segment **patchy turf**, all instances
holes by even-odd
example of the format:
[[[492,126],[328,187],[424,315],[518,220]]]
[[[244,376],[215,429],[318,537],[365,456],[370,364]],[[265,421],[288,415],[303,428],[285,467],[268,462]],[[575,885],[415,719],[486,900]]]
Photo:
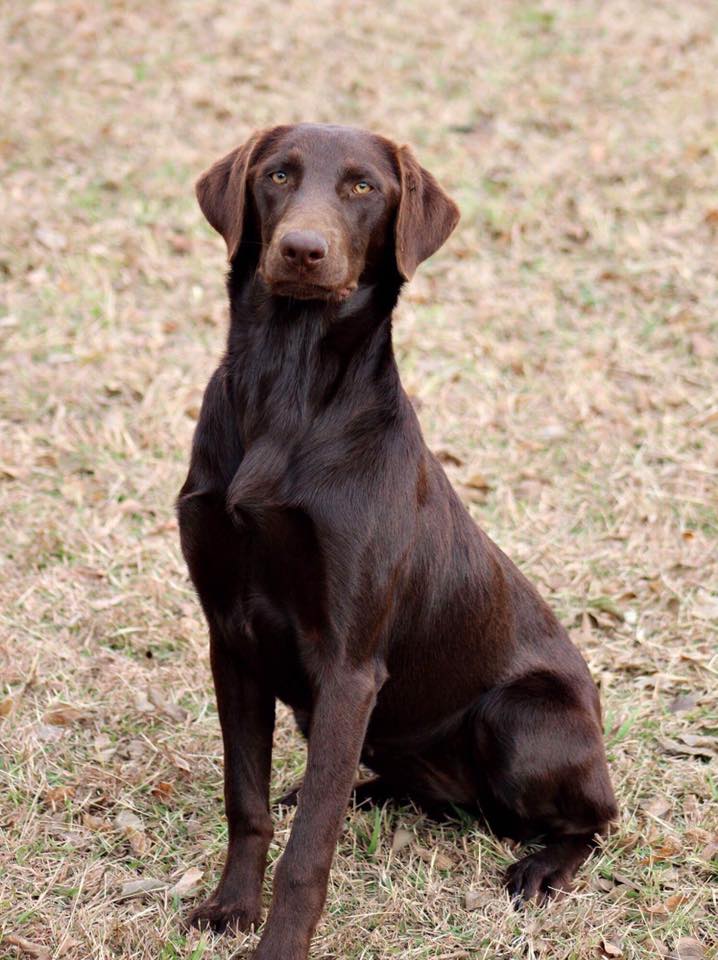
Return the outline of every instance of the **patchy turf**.
[[[463,222],[443,252],[423,267],[404,295],[395,330],[401,368],[428,437],[475,516],[554,603],[602,687],[609,757],[622,809],[621,826],[582,872],[574,896],[547,910],[512,911],[498,881],[513,852],[471,824],[431,825],[410,809],[356,812],[347,818],[313,955],[326,958],[700,957],[711,955],[716,937],[718,510],[718,83],[718,8],[707,0],[477,3],[203,2],[42,2],[6,5],[3,16],[2,221],[0,328],[0,470],[2,611],[0,721],[0,957],[127,958],[138,960],[247,957],[256,939],[181,932],[181,916],[218,875],[224,839],[219,732],[210,684],[203,622],[181,560],[173,511],[201,394],[225,339],[224,246],[202,221],[191,191],[195,174],[257,126],[300,119],[360,123],[411,143],[462,205]],[[276,740],[275,794],[302,770],[303,748],[283,713]],[[273,861],[286,843],[293,814],[277,816]]]

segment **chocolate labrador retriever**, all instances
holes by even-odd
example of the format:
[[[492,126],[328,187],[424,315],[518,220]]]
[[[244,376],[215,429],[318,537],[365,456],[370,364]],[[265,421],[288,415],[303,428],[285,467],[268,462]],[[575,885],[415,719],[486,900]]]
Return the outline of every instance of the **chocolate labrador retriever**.
[[[200,208],[228,245],[230,324],[227,350],[205,393],[187,479],[177,500],[182,548],[209,625],[211,661],[224,746],[225,801],[229,832],[226,862],[218,888],[190,917],[199,925],[249,927],[260,923],[262,882],[272,830],[269,791],[275,700],[289,704],[308,740],[308,762],[290,839],[275,872],[272,905],[254,960],[304,960],[322,910],[332,858],[360,761],[377,775],[359,788],[360,799],[410,798],[427,807],[451,803],[476,810],[501,835],[523,840],[542,838],[544,846],[510,866],[507,887],[516,899],[542,898],[569,889],[573,875],[617,812],[603,750],[599,698],[584,661],[541,597],[500,549],[475,525],[424,442],[414,410],[401,384],[392,348],[391,318],[402,284],[443,244],[459,220],[458,208],[408,150],[372,133],[340,126],[303,124],[263,130],[208,169],[196,184]]]

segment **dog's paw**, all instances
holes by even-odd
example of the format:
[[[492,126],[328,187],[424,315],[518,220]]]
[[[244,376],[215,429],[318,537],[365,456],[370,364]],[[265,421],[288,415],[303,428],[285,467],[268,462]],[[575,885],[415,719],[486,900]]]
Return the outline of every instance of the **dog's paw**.
[[[551,899],[558,899],[572,888],[573,871],[569,869],[562,863],[557,864],[549,848],[529,855],[511,865],[506,872],[505,877],[506,887],[516,906],[519,907],[532,900],[541,905]]]
[[[216,932],[222,932],[228,928],[245,932],[258,927],[261,921],[261,910],[257,908],[248,908],[238,903],[225,903],[211,896],[191,911],[187,918],[187,925],[203,929],[210,929]]]

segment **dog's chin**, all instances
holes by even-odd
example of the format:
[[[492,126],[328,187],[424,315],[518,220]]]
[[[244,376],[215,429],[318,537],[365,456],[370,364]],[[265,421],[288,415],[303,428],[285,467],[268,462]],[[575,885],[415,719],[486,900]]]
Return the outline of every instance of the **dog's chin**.
[[[304,281],[274,280],[265,277],[266,283],[272,295],[306,301],[317,300],[332,303],[343,303],[356,289],[356,283],[349,283],[336,287],[325,286]]]

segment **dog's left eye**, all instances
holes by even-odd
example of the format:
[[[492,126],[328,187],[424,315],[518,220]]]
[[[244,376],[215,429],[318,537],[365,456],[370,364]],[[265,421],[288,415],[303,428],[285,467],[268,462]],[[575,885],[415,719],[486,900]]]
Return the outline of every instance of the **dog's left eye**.
[[[361,180],[354,184],[353,189],[354,194],[367,194],[373,190],[373,187],[365,180]]]
[[[275,184],[282,185],[286,183],[288,179],[287,175],[283,170],[279,170],[271,173],[270,178]]]

